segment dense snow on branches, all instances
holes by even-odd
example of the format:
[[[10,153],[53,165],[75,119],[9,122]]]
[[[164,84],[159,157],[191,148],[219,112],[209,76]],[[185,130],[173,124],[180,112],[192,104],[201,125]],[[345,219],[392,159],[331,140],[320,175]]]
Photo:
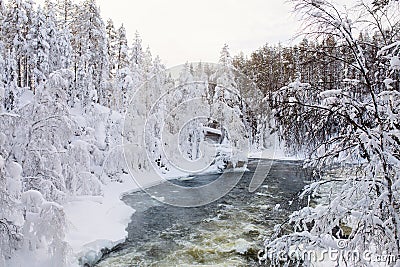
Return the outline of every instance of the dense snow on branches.
[[[280,266],[279,253],[283,251],[335,248],[335,241],[347,237],[347,250],[372,251],[400,255],[400,46],[398,1],[361,1],[352,9],[340,8],[330,1],[290,0],[304,21],[306,37],[294,47],[266,46],[253,53],[248,60],[243,54],[232,59],[227,44],[222,48],[219,64],[187,63],[178,69],[166,70],[159,57],[153,57],[150,48],[144,46],[139,32],[129,42],[124,26],[115,27],[113,20],[103,21],[95,0],[86,0],[78,5],[69,0],[46,1],[42,8],[30,0],[9,0],[0,2],[0,266],[7,266],[19,252],[34,253],[40,250],[48,253],[51,266],[69,266],[71,249],[65,238],[68,232],[67,204],[76,199],[103,199],[109,187],[124,184],[132,172],[150,181],[150,170],[168,176],[183,170],[201,172],[211,165],[220,169],[245,165],[249,150],[268,147],[268,138],[277,133],[290,153],[308,153],[306,166],[314,168],[317,180],[306,188],[301,196],[310,198],[322,190],[330,190],[326,203],[311,204],[290,216],[291,231],[283,233],[281,225],[276,227],[276,235],[267,240],[265,255],[259,259]],[[345,176],[325,177],[324,172],[333,169],[352,170]],[[370,264],[361,260],[360,264]]]
[[[304,251],[312,252],[324,251],[328,249],[340,249],[350,252],[358,251],[361,255],[366,252],[376,255],[399,255],[400,251],[399,183],[400,173],[400,137],[399,38],[399,7],[397,1],[389,1],[373,5],[362,1],[350,11],[335,5],[328,1],[292,0],[293,4],[304,20],[307,31],[307,38],[313,38],[318,45],[313,45],[308,53],[319,47],[320,52],[327,56],[326,61],[332,63],[325,77],[321,68],[310,71],[321,78],[300,75],[305,71],[299,69],[295,82],[274,90],[265,99],[274,109],[277,130],[287,146],[292,151],[305,151],[310,155],[305,166],[314,168],[317,181],[307,186],[301,197],[312,197],[322,192],[326,194],[327,201],[316,205],[311,203],[300,211],[293,213],[289,220],[292,232],[284,232],[285,227],[276,227],[276,235],[267,240],[264,257],[260,257],[272,265],[281,266],[282,255],[304,255]],[[336,264],[375,266],[364,257],[352,258],[338,257]],[[284,265],[302,262],[307,266],[313,263],[308,259],[287,256]],[[331,176],[324,175],[324,171],[332,171],[332,168],[351,171]],[[346,247],[338,245],[341,238],[347,238]],[[373,34],[373,40],[364,33]],[[313,63],[304,61],[305,67]],[[347,51],[339,55],[340,50]]]
[[[0,266],[5,266],[16,250],[34,251],[38,249],[47,250],[53,261],[51,266],[62,266],[67,264],[66,259],[70,249],[63,239],[68,226],[62,205],[75,198],[86,196],[102,196],[105,186],[112,182],[122,182],[121,177],[127,171],[121,149],[123,113],[135,89],[147,78],[164,68],[158,59],[153,60],[149,51],[142,52],[140,35],[135,35],[134,48],[129,47],[123,25],[116,31],[110,21],[106,28],[95,1],[88,0],[78,5],[68,1],[46,2],[44,7],[37,7],[33,1],[11,0],[6,4],[0,0],[0,192]],[[135,62],[131,58],[141,58]]]
[[[261,116],[261,95],[248,92],[242,78],[232,71],[232,63],[227,44],[222,48],[219,68],[203,63],[185,65],[178,77],[170,77],[158,56],[153,58],[149,48],[144,48],[138,31],[130,44],[123,25],[116,28],[112,20],[104,22],[94,0],[85,0],[80,5],[68,0],[46,1],[42,8],[30,0],[11,0],[6,3],[0,2],[0,266],[7,266],[17,251],[34,252],[38,250],[47,251],[50,256],[52,266],[67,266],[71,249],[64,239],[69,227],[63,205],[77,199],[102,197],[110,183],[124,183],[130,167],[147,172],[152,164],[165,174],[174,169],[163,153],[163,147],[175,141],[179,144],[179,150],[172,156],[181,155],[189,161],[194,162],[201,158],[207,131],[219,137],[211,143],[220,147],[216,159],[211,158],[211,163],[225,168],[228,162],[234,167],[240,162],[247,162],[247,153],[226,153],[228,147],[262,146],[267,122]],[[196,119],[197,110],[187,104],[187,115],[194,118],[181,126],[181,119],[173,117],[166,111],[171,111],[179,101],[186,101],[195,96],[203,97],[208,116]],[[123,138],[130,140],[145,140],[145,145],[134,148],[133,166],[126,165]],[[150,111],[152,106],[161,114],[147,123],[146,136],[140,130],[144,124],[139,119]],[[153,85],[151,90],[138,94],[138,88],[147,83]],[[157,98],[168,92],[172,87],[175,91],[157,103]],[[125,112],[131,113],[132,109],[136,112],[131,120],[125,121]],[[204,90],[200,91],[193,81],[203,81]],[[228,126],[235,128],[233,133],[225,133]],[[222,105],[228,112],[221,112]],[[242,142],[242,135],[248,143]]]

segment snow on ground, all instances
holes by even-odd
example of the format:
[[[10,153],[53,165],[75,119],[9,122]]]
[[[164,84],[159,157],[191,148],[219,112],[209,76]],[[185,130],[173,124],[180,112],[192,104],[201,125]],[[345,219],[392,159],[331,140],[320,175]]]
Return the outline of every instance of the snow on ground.
[[[94,262],[98,260],[101,255],[99,252],[102,248],[111,248],[120,242],[123,242],[127,236],[126,228],[130,221],[131,217],[135,210],[125,204],[121,199],[122,194],[129,190],[137,189],[137,186],[132,179],[128,178],[124,183],[111,183],[104,187],[104,197],[98,198],[87,198],[75,199],[69,202],[64,206],[70,229],[66,236],[65,241],[67,241],[72,248],[74,256],[74,265],[78,266],[78,259],[86,255],[85,261]]]
[[[285,160],[292,161],[303,160],[306,158],[300,154],[296,155],[289,156],[284,150],[283,148],[279,147],[275,148],[273,148],[261,150],[251,151],[248,156],[251,159],[266,159]]]
[[[68,266],[75,267],[80,266],[79,260],[82,256],[83,262],[94,263],[101,257],[101,250],[104,248],[111,248],[119,243],[124,241],[127,236],[126,228],[130,221],[131,217],[135,210],[128,206],[121,200],[121,196],[127,191],[139,188],[133,180],[127,174],[123,183],[110,183],[104,187],[104,197],[82,197],[71,199],[64,205],[64,210],[66,214],[69,229],[66,235],[65,240],[72,249],[68,258]],[[34,251],[19,250],[12,260],[7,262],[7,267],[55,267],[47,252],[47,248],[44,247]]]
[[[69,225],[69,230],[65,239],[72,248],[71,267],[79,266],[79,258],[83,263],[94,263],[102,256],[101,250],[105,248],[111,248],[124,241],[128,234],[126,229],[135,210],[125,204],[120,198],[125,194],[139,190],[142,187],[148,187],[169,179],[186,176],[181,172],[177,171],[162,177],[152,177],[145,175],[136,180],[129,175],[123,177],[123,183],[110,183],[104,187],[104,197],[85,197],[73,199],[64,205]],[[42,264],[36,266],[47,266]]]
[[[270,135],[268,139],[263,141],[265,141],[264,145],[265,149],[259,150],[261,149],[252,150],[249,152],[248,157],[250,159],[266,159],[283,160],[294,161],[303,160],[307,157],[306,156],[299,152],[295,155],[288,155],[288,154],[285,150],[285,143],[281,140],[279,140],[279,137],[277,133],[273,133],[275,134]]]
[[[26,266],[33,267],[54,267],[54,265],[51,259],[49,258],[47,249],[46,248],[42,248],[34,251],[23,250],[25,249],[18,250],[11,260],[6,262],[6,266],[5,264],[4,267],[28,267]],[[3,267],[3,266],[0,261],[0,266]]]
[[[70,200],[63,206],[67,217],[68,225],[68,231],[64,240],[71,246],[71,252],[68,261],[69,266],[77,267],[85,263],[94,263],[102,256],[101,250],[105,248],[111,248],[119,243],[124,241],[128,234],[126,228],[130,221],[135,210],[125,204],[121,199],[122,195],[139,190],[141,186],[148,187],[166,180],[186,177],[190,176],[178,170],[170,170],[172,171],[153,179],[145,174],[136,181],[128,174],[123,177],[123,183],[110,183],[104,186],[104,196],[100,197],[76,197]],[[51,267],[54,265],[47,255],[47,248],[43,248],[34,252],[26,251],[19,251],[17,257],[14,257],[12,262],[8,262],[9,267],[31,266],[32,267]],[[249,154],[249,158],[277,159],[282,160],[299,160],[301,157],[289,157],[285,155],[282,148],[259,151],[255,151]],[[201,174],[210,173],[216,173],[221,172],[215,164]]]

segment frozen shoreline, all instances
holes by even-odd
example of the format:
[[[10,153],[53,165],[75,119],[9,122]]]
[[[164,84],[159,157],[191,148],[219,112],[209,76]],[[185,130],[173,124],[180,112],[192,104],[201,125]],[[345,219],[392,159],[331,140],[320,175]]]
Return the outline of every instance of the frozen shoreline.
[[[144,183],[140,181],[140,185],[128,175],[124,175],[122,183],[110,183],[104,186],[104,196],[100,197],[79,197],[71,199],[64,205],[64,208],[68,222],[69,230],[66,234],[65,240],[71,248],[71,252],[68,258],[68,266],[75,267],[79,267],[86,263],[93,264],[97,262],[103,255],[102,250],[106,249],[111,249],[126,240],[128,234],[126,229],[135,210],[127,205],[122,201],[122,197],[127,194],[140,190],[142,186],[149,187],[164,181],[150,179]],[[46,257],[46,250],[45,248],[35,251],[38,253],[18,252],[19,256],[13,258],[10,262],[10,267],[17,266],[25,266],[24,263],[33,267],[44,267],[51,266],[51,260]],[[297,157],[286,157],[280,150],[273,153],[269,151],[250,152],[249,158],[271,159],[272,158],[279,160],[301,160]],[[180,178],[189,176],[178,172],[168,173],[167,180]],[[23,263],[16,258],[24,258]],[[213,173],[218,171],[213,169]],[[205,173],[209,174],[211,171]]]
[[[102,256],[101,249],[111,249],[120,243],[124,242],[127,236],[126,228],[131,220],[131,216],[136,212],[121,200],[124,195],[132,193],[141,189],[133,178],[126,175],[124,182],[119,184],[113,183],[105,186],[105,193],[101,203],[90,199],[73,201],[64,206],[68,218],[76,228],[68,233],[65,240],[72,246],[74,253],[73,266],[79,266],[78,261],[80,257],[89,263],[96,263]],[[302,160],[298,157],[286,157],[282,151],[276,151],[272,153],[268,151],[260,151],[258,152],[253,152],[249,154],[249,159],[253,158],[285,160]],[[166,179],[176,179],[189,176],[182,173],[170,173]],[[144,185],[148,188],[164,181],[160,180],[158,181],[149,181]],[[215,168],[212,172],[218,172]],[[204,172],[208,174],[211,172]],[[91,212],[86,211],[91,210]]]
[[[79,260],[82,259],[81,264],[87,263],[91,264],[96,262],[102,255],[101,250],[106,248],[110,249],[119,243],[124,242],[128,234],[125,229],[131,220],[131,217],[135,211],[121,200],[121,196],[128,190],[133,190],[138,188],[132,179],[126,179],[125,183],[110,183],[104,187],[104,197],[99,201],[88,198],[86,199],[79,199],[68,202],[64,207],[70,227],[65,239],[71,247],[73,251],[71,266],[79,266]]]
[[[86,263],[91,265],[97,262],[103,255],[102,250],[106,249],[111,249],[126,240],[128,234],[126,229],[131,220],[132,216],[136,211],[121,200],[123,196],[134,192],[140,190],[144,187],[151,187],[164,181],[161,178],[157,179],[145,177],[139,181],[137,181],[127,174],[122,177],[122,183],[113,182],[104,186],[104,197],[85,197],[73,199],[63,206],[64,208],[70,228],[64,240],[72,247],[72,254],[69,260],[69,266],[74,267],[81,266]],[[176,179],[185,175],[180,172],[171,172],[164,179]]]

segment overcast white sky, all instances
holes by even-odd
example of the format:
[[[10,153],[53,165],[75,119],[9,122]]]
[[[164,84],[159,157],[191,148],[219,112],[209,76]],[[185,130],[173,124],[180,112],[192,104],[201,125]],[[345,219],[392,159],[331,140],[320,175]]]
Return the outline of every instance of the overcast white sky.
[[[218,61],[220,48],[226,43],[230,46],[231,54],[237,54],[242,50],[246,55],[267,43],[287,42],[294,34],[297,29],[294,16],[290,13],[291,7],[283,0],[140,0],[98,0],[104,19],[112,18],[116,25],[124,24],[131,41],[137,29],[141,35],[145,45],[149,45],[154,56],[158,54],[168,67],[193,61],[214,62]]]

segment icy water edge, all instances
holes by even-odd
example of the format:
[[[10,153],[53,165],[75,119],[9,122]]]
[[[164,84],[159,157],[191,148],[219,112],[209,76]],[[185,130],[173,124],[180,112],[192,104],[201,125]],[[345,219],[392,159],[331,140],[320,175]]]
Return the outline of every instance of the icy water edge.
[[[263,242],[272,232],[275,225],[284,222],[291,212],[299,208],[298,195],[305,185],[306,173],[302,166],[301,162],[287,161],[273,161],[271,169],[261,187],[254,193],[250,193],[248,188],[257,164],[271,164],[270,160],[251,160],[248,166],[249,172],[245,173],[236,187],[227,195],[215,202],[202,207],[192,208],[182,208],[170,206],[157,201],[145,192],[140,191],[125,196],[122,200],[136,210],[127,229],[128,237],[126,241],[104,257],[96,266],[101,267],[162,266],[259,266],[257,254],[263,247]],[[210,183],[219,177],[218,174],[191,177],[191,179],[179,179],[172,181],[176,184],[187,187],[197,187]],[[170,189],[165,183],[151,188],[152,196]]]

